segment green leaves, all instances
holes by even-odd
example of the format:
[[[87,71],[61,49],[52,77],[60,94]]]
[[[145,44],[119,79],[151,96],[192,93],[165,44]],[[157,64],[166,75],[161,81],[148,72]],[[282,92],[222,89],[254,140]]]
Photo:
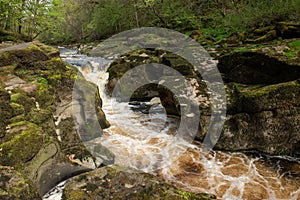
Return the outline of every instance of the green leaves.
[[[163,27],[179,31],[185,33],[195,30],[210,29],[230,29],[230,32],[237,32],[254,27],[259,23],[269,24],[275,21],[288,19],[292,17],[295,19],[300,16],[299,12],[300,8],[299,0],[276,0],[276,3],[270,5],[268,0],[255,0],[251,1],[247,0],[232,1],[226,0],[223,1],[211,0],[121,0],[0,0],[0,28],[4,27],[17,30],[18,26],[22,26],[22,33],[29,35],[34,38],[34,34],[42,33],[39,39],[45,42],[60,43],[80,42],[98,40],[104,39],[114,34],[134,28],[154,26]],[[213,36],[219,38],[224,36],[222,32],[220,36]]]
[[[0,19],[1,28],[12,31],[29,36],[32,40],[37,34],[47,28],[47,21],[46,17],[49,11],[49,9],[52,5],[52,0],[1,0],[0,3],[1,18]]]

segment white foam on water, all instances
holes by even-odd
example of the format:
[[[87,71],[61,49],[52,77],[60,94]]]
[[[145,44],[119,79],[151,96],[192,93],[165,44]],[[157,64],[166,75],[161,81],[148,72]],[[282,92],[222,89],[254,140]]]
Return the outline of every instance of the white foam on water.
[[[103,131],[103,136],[95,140],[105,146],[116,155],[115,164],[132,167],[161,177],[167,181],[181,188],[198,193],[209,193],[214,194],[220,199],[236,200],[249,199],[300,199],[300,179],[299,177],[300,161],[295,162],[293,158],[288,158],[295,168],[294,172],[298,170],[298,174],[294,177],[288,173],[290,171],[282,172],[282,166],[275,164],[271,165],[264,161],[267,159],[256,156],[247,156],[242,153],[229,153],[218,151],[207,153],[197,145],[191,144],[176,136],[176,132],[180,119],[168,116],[163,112],[144,114],[132,111],[127,103],[120,103],[106,95],[105,90],[105,85],[109,75],[105,71],[105,67],[103,63],[107,66],[107,62],[99,63],[94,57],[93,62],[89,62],[99,70],[91,70],[83,73],[86,78],[99,86],[101,97],[103,101],[103,109],[109,122],[111,123],[111,127]],[[282,157],[272,158],[280,160]]]
[[[175,136],[176,130],[180,119],[170,117],[165,115],[165,113],[159,113],[148,115],[132,111],[127,103],[119,103],[105,95],[102,91],[103,109],[112,126],[104,131],[104,135],[99,142],[113,152],[116,156],[116,165],[124,165],[139,169],[146,172],[155,174],[176,185],[190,191],[200,193],[209,193],[216,194],[218,198],[227,199],[295,199],[299,198],[299,189],[300,183],[299,178],[292,178],[280,173],[280,167],[266,165],[262,159],[258,157],[249,157],[242,153],[228,153],[217,151],[207,154],[202,149],[195,145],[188,143],[184,140]],[[104,91],[104,86],[106,82],[107,78],[93,81],[99,85],[100,90]]]

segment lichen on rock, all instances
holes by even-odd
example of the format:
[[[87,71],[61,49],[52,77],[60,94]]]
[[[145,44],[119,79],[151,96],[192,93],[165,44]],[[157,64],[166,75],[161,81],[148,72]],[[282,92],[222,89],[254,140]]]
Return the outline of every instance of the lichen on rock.
[[[0,196],[2,200],[12,200],[10,199],[19,200],[29,199],[34,200],[39,200],[42,198],[40,198],[38,193],[35,189],[32,182],[27,178],[23,176],[18,172],[8,167],[0,166]]]
[[[180,200],[204,200],[215,199],[214,195],[192,193],[180,190],[173,186],[164,182],[163,182],[153,175],[147,174],[137,170],[130,168],[118,166],[112,167],[104,167],[88,173],[79,175],[79,176],[72,179],[67,185],[63,193],[63,200],[79,200],[86,199],[84,200],[105,199],[138,199],[149,199],[153,200],[160,199],[169,200],[173,199]]]
[[[1,152],[0,161],[0,165],[13,167],[26,178],[29,178],[40,195],[42,195],[53,187],[59,182],[75,174],[90,170],[96,166],[95,159],[85,147],[81,140],[79,132],[76,128],[76,124],[72,116],[72,111],[66,108],[72,108],[72,98],[74,82],[79,77],[83,83],[95,89],[94,100],[95,98],[96,120],[104,128],[110,126],[102,110],[102,104],[100,95],[96,93],[97,89],[92,83],[88,83],[76,69],[62,61],[60,57],[57,49],[35,42],[31,42],[0,49],[0,104],[1,122],[0,135],[0,146]],[[78,159],[83,162],[73,162],[73,159]],[[85,164],[85,160],[92,163],[92,165]],[[14,191],[6,191],[9,194]],[[70,155],[73,155],[70,160]]]

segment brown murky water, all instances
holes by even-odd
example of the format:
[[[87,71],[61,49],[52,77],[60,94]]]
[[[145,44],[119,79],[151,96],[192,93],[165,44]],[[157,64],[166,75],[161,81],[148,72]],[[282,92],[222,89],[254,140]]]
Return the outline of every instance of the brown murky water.
[[[179,119],[166,116],[164,110],[159,108],[161,112],[153,112],[149,114],[143,114],[139,112],[133,112],[127,103],[118,103],[108,97],[104,93],[104,86],[108,75],[102,72],[85,74],[86,78],[99,85],[101,96],[104,103],[103,108],[106,115],[112,126],[104,131],[103,137],[97,141],[109,149],[116,155],[115,164],[128,166],[142,170],[146,172],[158,175],[167,181],[177,186],[189,191],[214,194],[220,199],[228,199],[232,200],[247,199],[251,200],[266,199],[274,200],[279,199],[289,200],[290,199],[300,199],[300,161],[291,158],[273,157],[268,157],[253,153],[231,153],[218,151],[206,152],[197,145],[188,143],[175,135]]]
[[[197,145],[188,143],[174,135],[179,119],[166,117],[164,113],[146,115],[136,112],[131,111],[128,105],[124,103],[113,103],[109,102],[103,106],[108,118],[112,125],[110,128],[106,130],[100,142],[112,151],[116,156],[116,164],[134,167],[150,173],[156,174],[172,184],[189,191],[200,193],[209,193],[214,194],[220,199],[247,199],[251,200],[260,199],[300,199],[300,162],[291,158],[269,157],[253,153],[229,153],[218,151],[206,152]]]

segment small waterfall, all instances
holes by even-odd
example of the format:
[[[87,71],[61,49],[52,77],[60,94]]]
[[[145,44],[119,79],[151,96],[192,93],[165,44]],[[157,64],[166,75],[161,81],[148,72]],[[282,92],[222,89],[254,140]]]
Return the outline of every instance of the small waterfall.
[[[243,153],[229,153],[218,151],[207,153],[196,144],[191,144],[180,138],[174,136],[179,124],[180,119],[171,116],[167,116],[162,107],[156,104],[152,106],[149,102],[145,102],[150,108],[149,114],[144,114],[141,112],[135,111],[137,106],[126,103],[120,103],[105,94],[105,86],[108,76],[104,69],[110,62],[100,58],[92,58],[69,51],[66,53],[62,53],[62,57],[68,62],[79,67],[86,78],[99,86],[101,97],[103,101],[103,109],[106,114],[108,120],[111,124],[110,128],[104,130],[103,136],[95,141],[105,146],[116,155],[115,164],[118,165],[129,166],[161,177],[168,182],[186,190],[194,192],[215,194],[219,199],[252,199],[300,199],[300,161],[292,158],[284,157],[276,157],[264,156],[253,152]]]

